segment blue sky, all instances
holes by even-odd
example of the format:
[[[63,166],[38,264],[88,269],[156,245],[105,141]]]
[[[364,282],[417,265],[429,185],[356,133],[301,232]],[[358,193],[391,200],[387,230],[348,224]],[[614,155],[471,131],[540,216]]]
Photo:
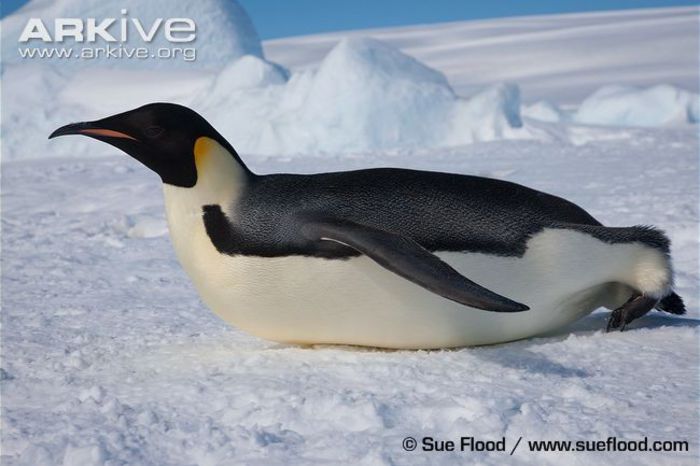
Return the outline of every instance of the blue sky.
[[[462,0],[273,0],[239,0],[249,13],[262,39],[308,34],[337,30],[358,29],[463,20],[552,13],[689,5],[697,5],[699,0],[497,0],[466,1]],[[3,16],[24,4],[27,0],[1,0]]]

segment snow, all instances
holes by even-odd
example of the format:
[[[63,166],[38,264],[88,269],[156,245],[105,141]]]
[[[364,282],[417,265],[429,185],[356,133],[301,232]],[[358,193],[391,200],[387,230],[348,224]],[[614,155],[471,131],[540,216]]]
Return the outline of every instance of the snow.
[[[478,143],[456,149],[363,154],[350,157],[245,158],[257,172],[310,172],[386,165],[477,174],[515,181],[571,199],[611,226],[653,222],[671,235],[678,291],[687,300],[689,316],[681,318],[655,312],[636,322],[624,333],[603,334],[607,313],[601,311],[547,337],[496,346],[448,351],[383,351],[344,347],[301,348],[258,340],[222,323],[201,303],[177,261],[166,236],[129,235],[129,226],[143,219],[165,220],[158,178],[124,155],[96,159],[23,161],[6,163],[3,176],[3,368],[8,374],[3,383],[3,464],[61,463],[68,455],[102,459],[102,464],[445,464],[466,459],[484,464],[503,464],[505,453],[403,453],[400,440],[407,435],[452,439],[464,434],[496,440],[505,435],[511,447],[521,434],[527,439],[604,439],[613,434],[621,438],[698,439],[698,197],[697,136],[692,128],[615,130],[618,137],[577,146],[526,140]],[[606,464],[696,464],[697,444],[689,454],[612,454],[604,456]],[[538,456],[523,449],[510,458],[514,464],[601,464],[601,453]]]
[[[134,238],[150,238],[167,235],[168,231],[167,224],[162,218],[138,217],[136,219],[131,219],[129,227],[127,231],[127,236]]]
[[[264,43],[266,58],[254,53],[221,64],[221,70],[118,70],[117,79],[102,84],[111,71],[99,66],[76,73],[39,63],[3,64],[2,248],[2,463],[7,465],[362,464],[631,464],[698,464],[700,315],[698,126],[681,119],[638,128],[640,122],[572,123],[585,97],[607,84],[641,89],[631,101],[642,115],[668,108],[665,94],[648,102],[643,90],[663,83],[697,93],[697,9],[664,9],[492,20],[292,38]],[[200,301],[176,259],[167,236],[159,179],[136,162],[106,145],[80,137],[44,141],[53,128],[71,121],[96,118],[144,103],[148,96],[192,105],[215,124],[256,172],[313,172],[387,166],[466,173],[510,180],[570,199],[610,226],[655,224],[671,236],[676,289],[685,298],[689,315],[678,317],[653,311],[621,333],[603,333],[608,313],[600,311],[550,335],[502,345],[446,351],[386,351],[348,347],[296,347],[259,340],[222,323]],[[527,440],[605,440],[612,435],[621,439],[688,440],[689,453],[533,453],[527,448]],[[492,441],[506,437],[508,449],[524,437],[514,456],[498,452],[404,452],[400,442],[407,436],[451,440],[467,435]],[[358,138],[350,150],[340,146],[329,117]],[[322,104],[322,93],[345,99],[348,111]],[[421,110],[444,118],[442,125],[415,113]],[[385,134],[361,125],[363,117],[380,126]],[[442,128],[444,141],[430,140],[429,131]],[[412,130],[428,138],[422,145]],[[377,90],[396,81],[396,89]]]
[[[669,85],[657,85],[644,89],[622,86],[607,86],[600,89],[583,101],[574,116],[576,122],[587,124],[626,126],[661,126],[679,122],[698,123],[698,107],[700,96]]]
[[[396,49],[375,40],[361,38],[341,40],[322,61],[300,100],[303,104],[300,113],[299,129],[311,127],[313,141],[321,141],[324,136],[334,144],[326,149],[332,153],[350,144],[349,150],[365,150],[373,148],[383,148],[433,139],[435,123],[425,125],[430,121],[443,123],[455,98],[444,75],[427,67]]]
[[[697,7],[685,7],[596,12],[559,15],[514,17],[490,20],[466,21],[396,28],[336,32],[266,41],[264,47],[266,58],[293,70],[313,68],[341,38],[368,36],[394,46],[432,68],[445,73],[457,95],[468,96],[496,82],[517,82],[527,103],[545,99],[563,105],[576,105],[597,89],[606,85],[619,84],[642,87],[666,83],[697,93],[699,84],[697,74],[700,57],[700,45],[697,40],[700,27]]]
[[[566,120],[568,115],[560,109],[557,105],[545,100],[541,100],[530,105],[523,107],[522,112],[523,116],[542,121],[554,123]]]
[[[245,145],[250,136],[241,135],[241,150],[265,154],[322,152],[331,153],[412,147],[439,147],[507,137],[528,137],[528,132],[514,129],[521,127],[517,89],[513,86],[496,86],[468,99],[456,97],[443,74],[426,66],[395,48],[372,39],[355,38],[340,41],[326,56],[315,71],[297,74],[285,87],[264,95],[259,106],[268,109],[262,123],[251,127],[248,132],[261,136],[257,143]],[[223,131],[244,132],[241,122],[221,121]],[[235,106],[240,99],[234,97],[225,107]]]
[[[226,66],[217,77],[211,90],[211,94],[217,96],[222,96],[234,89],[244,89],[268,86],[282,84],[286,83],[288,76],[288,71],[280,66],[251,55],[247,55]]]
[[[446,136],[444,141],[441,145],[456,146],[461,144],[502,139],[526,139],[534,137],[533,129],[523,128],[523,124],[520,114],[520,98],[519,89],[515,84],[496,84],[467,100],[457,101],[454,111],[454,120],[451,124],[451,133]]]
[[[494,85],[467,99],[456,96],[443,74],[424,65],[393,47],[371,39],[354,38],[342,41],[325,57],[316,70],[290,74],[282,67],[250,54],[235,60],[218,73],[193,72],[169,73],[97,68],[66,77],[49,67],[49,79],[40,70],[22,65],[9,66],[5,73],[11,82],[6,113],[2,116],[10,130],[6,139],[7,159],[36,156],[50,152],[63,156],[85,156],[96,152],[88,141],[53,144],[42,138],[28,138],[27,133],[45,133],[67,121],[97,117],[107,113],[114,113],[152,101],[172,101],[189,105],[209,117],[219,130],[232,136],[241,151],[268,155],[277,154],[331,153],[414,147],[438,147],[505,138],[532,138],[534,132],[522,127],[518,89],[514,84]],[[58,102],[43,107],[47,109],[38,120],[24,109],[39,106],[58,93]],[[33,79],[20,79],[28,69]],[[108,154],[108,147],[97,150]]]
[[[508,139],[565,139],[567,132],[541,123],[559,122],[600,125],[647,126],[695,124],[698,114],[697,80],[687,79],[689,67],[697,68],[697,46],[687,38],[697,36],[697,9],[678,8],[611,13],[515,18],[506,20],[453,23],[428,27],[326,34],[265,43],[269,58],[264,58],[257,35],[245,12],[233,1],[217,15],[219,4],[211,0],[171,7],[201,20],[197,41],[204,43],[195,66],[174,67],[152,59],[149,69],[98,62],[77,72],[73,67],[36,60],[8,60],[2,71],[7,84],[3,115],[5,160],[45,156],[80,157],[110,154],[110,147],[95,148],[89,141],[49,141],[35,134],[47,134],[67,121],[92,119],[158,100],[185,104],[205,115],[222,132],[233,138],[239,151],[261,155],[337,154],[373,150],[452,147],[475,142]],[[67,0],[41,8],[32,4],[2,21],[6,47],[16,46],[16,30],[29,16],[41,13],[44,17],[75,5]],[[541,93],[532,81],[532,63],[551,74],[537,76],[539,82],[549,83],[550,94],[540,101],[532,101]],[[79,10],[96,16],[108,14],[108,3],[87,2]],[[518,65],[518,73],[496,75],[486,70],[487,81],[479,80],[488,62],[502,72]],[[137,3],[150,14],[164,15],[169,12],[147,3]],[[578,96],[593,83],[600,84],[587,99]],[[637,90],[632,86],[643,78],[655,86]],[[602,47],[601,38],[614,43],[592,53],[591,44]],[[228,32],[213,39],[207,34],[223,27]],[[560,56],[563,42],[569,48],[567,60]],[[658,85],[659,69],[665,69],[664,85]],[[652,45],[646,41],[651,31],[659,36]],[[565,63],[575,68],[565,72],[557,68]],[[43,108],[40,114],[27,112],[26,108]],[[585,78],[593,73],[606,79]],[[465,82],[466,71],[474,80]]]

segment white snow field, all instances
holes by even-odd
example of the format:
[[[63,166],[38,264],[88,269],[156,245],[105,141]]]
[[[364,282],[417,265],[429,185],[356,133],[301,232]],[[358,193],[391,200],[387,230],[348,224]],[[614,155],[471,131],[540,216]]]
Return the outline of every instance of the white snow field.
[[[228,59],[215,69],[162,64],[146,70],[108,63],[63,67],[36,61],[3,63],[2,88],[2,426],[1,464],[33,466],[365,464],[369,465],[438,464],[696,465],[699,459],[700,329],[698,114],[698,8],[663,9],[518,18],[327,34],[267,41],[259,53],[256,32],[244,19],[231,36],[254,52]],[[169,242],[158,176],[107,145],[77,137],[45,141],[51,130],[70,121],[98,118],[158,99],[190,104],[216,125],[256,172],[311,172],[389,166],[467,173],[510,180],[571,199],[609,226],[654,224],[671,237],[676,289],[685,298],[689,314],[680,318],[655,311],[631,324],[626,332],[603,333],[608,313],[601,310],[551,335],[506,344],[446,351],[389,351],[350,347],[296,347],[259,340],[226,325],[205,308],[177,262]],[[529,441],[605,441],[609,439],[689,442],[688,452],[534,452]],[[460,436],[506,441],[506,452],[405,452],[401,443],[408,437],[459,441]],[[64,8],[48,1],[36,2],[2,22],[4,47],[12,38],[6,25],[32,15],[32,8]],[[193,16],[224,7],[212,0],[186,11]],[[240,19],[243,11],[233,2],[230,11]]]

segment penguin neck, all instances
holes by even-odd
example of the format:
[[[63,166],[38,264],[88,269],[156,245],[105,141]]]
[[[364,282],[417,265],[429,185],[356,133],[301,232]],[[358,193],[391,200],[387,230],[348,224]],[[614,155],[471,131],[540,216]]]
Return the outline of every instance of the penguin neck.
[[[192,187],[180,187],[167,184],[163,185],[167,211],[174,209],[190,211],[196,215],[201,215],[203,206],[208,205],[220,205],[225,212],[237,198],[241,191],[254,175],[244,166],[236,154],[212,138],[206,137],[201,137],[196,140],[194,147],[194,157],[197,174],[196,184]]]

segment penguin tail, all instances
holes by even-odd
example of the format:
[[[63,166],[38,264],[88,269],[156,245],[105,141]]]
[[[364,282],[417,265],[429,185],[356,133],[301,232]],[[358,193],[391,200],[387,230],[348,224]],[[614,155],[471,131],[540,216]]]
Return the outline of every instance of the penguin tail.
[[[606,259],[605,266],[617,270],[617,280],[629,286],[639,294],[659,301],[659,305],[671,310],[679,311],[684,308],[681,299],[673,291],[673,271],[670,258],[670,241],[664,232],[651,226],[641,225],[629,227],[610,227],[599,225],[568,225],[567,227],[587,234],[605,243],[612,245],[625,245],[618,254],[611,253]],[[666,304],[660,304],[667,297]]]
[[[642,225],[616,229],[619,235],[620,242],[637,245],[629,272],[629,284],[635,288],[644,295],[662,301],[668,297],[669,309],[679,309],[678,304],[671,296],[676,296],[680,302],[680,308],[684,309],[682,300],[673,291],[673,272],[670,255],[670,241],[664,232],[651,226]]]
[[[683,299],[679,295],[674,292],[672,292],[663,298],[657,303],[656,308],[658,310],[678,315],[682,315],[686,313],[685,305]]]
[[[670,241],[664,232],[651,226],[643,225],[617,229],[620,236],[620,242],[637,245],[629,272],[629,284],[638,290],[644,295],[661,300],[672,295],[673,279],[673,271],[670,256]],[[674,304],[673,308],[678,309]]]
[[[613,309],[607,324],[607,331],[617,329],[624,330],[629,323],[641,317],[654,308],[666,312],[679,315],[686,312],[682,298],[673,291],[673,272],[670,255],[670,241],[664,232],[651,226],[607,227],[600,225],[577,225],[575,229],[589,234],[595,238],[610,245],[621,245],[621,248],[607,248],[603,265],[611,271],[617,282],[627,285],[627,289],[621,288],[623,292],[631,291],[632,295],[623,303]],[[624,299],[622,295],[616,299]]]

